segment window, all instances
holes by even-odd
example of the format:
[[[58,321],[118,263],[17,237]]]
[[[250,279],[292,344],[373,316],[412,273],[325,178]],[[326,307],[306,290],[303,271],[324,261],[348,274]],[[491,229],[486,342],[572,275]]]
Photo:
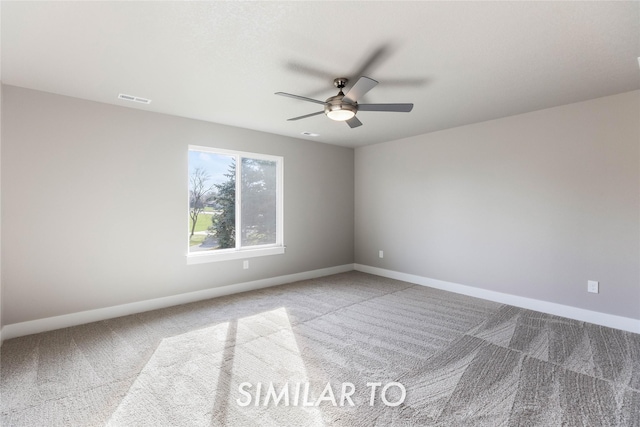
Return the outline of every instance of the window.
[[[283,157],[216,149],[207,147],[189,146],[189,178],[188,263],[196,263],[243,258],[284,253],[282,222],[283,192],[282,188],[283,164]]]

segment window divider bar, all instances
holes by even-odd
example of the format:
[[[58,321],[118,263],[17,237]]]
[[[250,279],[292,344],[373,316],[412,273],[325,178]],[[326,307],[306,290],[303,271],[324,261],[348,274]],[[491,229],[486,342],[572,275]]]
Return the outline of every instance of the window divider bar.
[[[241,185],[242,187],[241,178],[242,158],[240,155],[236,155],[236,175],[235,182],[236,186],[235,191],[235,227],[236,225],[235,234],[235,248],[240,250],[241,246],[242,214],[241,206],[242,194]]]

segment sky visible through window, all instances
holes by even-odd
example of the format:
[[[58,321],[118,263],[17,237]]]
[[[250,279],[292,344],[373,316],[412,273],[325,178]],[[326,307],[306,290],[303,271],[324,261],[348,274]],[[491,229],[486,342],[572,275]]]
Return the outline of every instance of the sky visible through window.
[[[197,168],[205,170],[209,176],[209,178],[206,183],[208,187],[213,184],[220,184],[228,179],[224,175],[229,172],[229,166],[231,161],[231,157],[226,155],[196,151],[189,151],[189,176],[191,176]]]

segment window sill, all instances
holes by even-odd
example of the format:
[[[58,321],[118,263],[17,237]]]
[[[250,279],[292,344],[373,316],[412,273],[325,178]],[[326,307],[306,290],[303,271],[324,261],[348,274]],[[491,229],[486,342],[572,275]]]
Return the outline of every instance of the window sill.
[[[285,254],[285,246],[272,246],[270,247],[265,247],[252,249],[234,250],[225,250],[201,252],[191,253],[187,254],[187,265],[231,260],[273,255]]]

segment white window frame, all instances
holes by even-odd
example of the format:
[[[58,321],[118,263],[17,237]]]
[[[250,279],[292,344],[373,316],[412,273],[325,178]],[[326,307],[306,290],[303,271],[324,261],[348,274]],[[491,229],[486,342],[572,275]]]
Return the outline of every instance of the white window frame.
[[[236,161],[236,198],[235,211],[236,225],[235,229],[236,235],[236,248],[220,249],[208,251],[189,252],[189,238],[187,235],[187,264],[196,264],[248,258],[281,254],[285,253],[283,224],[284,208],[284,186],[283,182],[284,172],[283,157],[256,153],[201,146],[189,145],[187,150],[219,154],[234,157]],[[266,160],[276,162],[276,242],[272,244],[259,245],[248,247],[240,247],[241,241],[241,192],[241,161],[243,157],[254,159]],[[187,190],[187,211],[189,210],[189,190]],[[187,189],[189,185],[187,180]]]

